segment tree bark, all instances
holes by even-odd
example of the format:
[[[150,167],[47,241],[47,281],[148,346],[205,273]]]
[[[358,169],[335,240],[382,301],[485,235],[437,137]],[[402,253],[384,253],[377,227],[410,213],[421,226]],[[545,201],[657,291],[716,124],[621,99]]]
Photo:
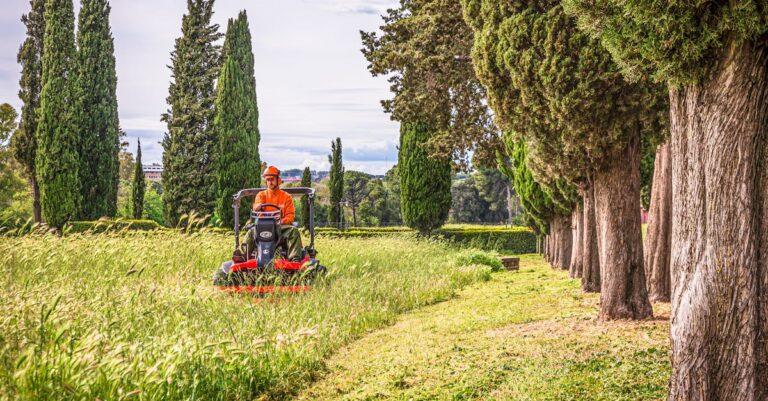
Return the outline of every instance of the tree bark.
[[[586,292],[600,292],[601,287],[600,268],[600,264],[597,240],[597,230],[595,216],[594,186],[591,179],[581,190],[583,202],[583,222],[581,242],[582,260],[582,289]]]
[[[40,200],[40,195],[38,183],[36,177],[33,175],[29,177],[30,186],[32,190],[33,204],[33,218],[36,223],[41,223],[42,221],[41,209]]]
[[[558,216],[555,220],[557,233],[556,235],[557,247],[556,267],[567,271],[570,265],[572,246],[572,239],[571,216]]]
[[[583,208],[581,204],[577,204],[573,212],[571,220],[572,232],[572,249],[569,270],[569,276],[572,278],[580,278],[582,275],[582,265],[583,261],[582,248],[582,236]]]
[[[598,250],[601,274],[600,320],[622,319],[642,319],[652,316],[652,309],[648,297],[643,266],[643,252],[640,215],[640,182],[639,171],[640,161],[639,130],[633,134],[624,150],[611,160],[602,168],[595,172],[594,188],[595,212],[598,234]]]
[[[552,268],[567,269],[570,263],[571,241],[570,216],[555,216],[550,223],[549,246],[549,255],[548,261]]]
[[[656,152],[653,181],[650,204],[649,219],[644,247],[645,255],[645,268],[648,281],[648,289],[650,302],[669,302],[671,293],[670,263],[671,245],[672,182],[670,152],[669,145],[666,143],[659,146]]]
[[[768,399],[768,318],[768,219],[768,50],[765,43],[726,44],[723,56],[706,82],[670,90],[672,175],[672,244],[671,264],[672,280],[671,321],[672,371],[669,400],[730,400],[763,401]]]

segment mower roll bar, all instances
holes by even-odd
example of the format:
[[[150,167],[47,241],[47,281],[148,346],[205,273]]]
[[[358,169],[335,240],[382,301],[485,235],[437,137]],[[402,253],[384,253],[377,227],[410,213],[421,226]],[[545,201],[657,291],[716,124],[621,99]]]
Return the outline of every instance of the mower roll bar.
[[[266,188],[252,188],[238,191],[233,197],[234,219],[235,245],[235,249],[240,249],[239,230],[239,211],[240,203],[243,198],[256,196],[259,193],[266,190]],[[314,218],[313,207],[315,191],[313,188],[301,187],[294,187],[292,188],[284,188],[282,190],[293,196],[298,195],[304,195],[308,196],[309,204],[309,213],[310,249],[314,250],[314,239],[315,235],[314,230]]]

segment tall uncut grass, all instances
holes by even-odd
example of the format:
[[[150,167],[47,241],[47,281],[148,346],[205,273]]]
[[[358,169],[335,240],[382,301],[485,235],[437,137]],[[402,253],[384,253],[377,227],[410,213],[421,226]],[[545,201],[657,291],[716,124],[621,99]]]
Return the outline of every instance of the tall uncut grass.
[[[211,286],[211,276],[221,262],[231,256],[232,238],[206,231],[184,235],[174,231],[146,232],[124,232],[110,234],[42,235],[0,238],[0,400],[126,400],[242,400],[287,398],[324,371],[323,359],[342,345],[374,329],[393,322],[399,312],[449,298],[462,285],[489,278],[488,267],[465,264],[459,252],[446,244],[413,238],[321,239],[317,246],[322,263],[329,267],[329,274],[307,294],[259,299],[252,296],[224,294]]]

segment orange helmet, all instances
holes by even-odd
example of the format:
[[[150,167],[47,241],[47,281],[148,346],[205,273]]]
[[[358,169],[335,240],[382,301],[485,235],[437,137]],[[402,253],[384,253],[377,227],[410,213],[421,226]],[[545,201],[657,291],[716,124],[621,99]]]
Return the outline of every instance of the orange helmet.
[[[283,183],[280,177],[280,170],[278,169],[274,166],[270,166],[263,172],[262,176],[263,178],[267,178],[268,176],[272,176],[277,177],[278,184],[279,184]]]

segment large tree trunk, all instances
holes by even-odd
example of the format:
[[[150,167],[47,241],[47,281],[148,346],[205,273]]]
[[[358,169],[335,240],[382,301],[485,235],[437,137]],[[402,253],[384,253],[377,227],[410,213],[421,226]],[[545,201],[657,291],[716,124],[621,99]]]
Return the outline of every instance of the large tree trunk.
[[[639,133],[634,133],[624,150],[604,167],[595,172],[594,188],[595,212],[598,234],[598,246],[601,275],[600,320],[620,319],[642,319],[652,316],[652,309],[648,297],[643,266],[643,252],[640,217],[640,181],[639,172],[640,158]]]
[[[595,210],[594,189],[593,185],[590,181],[581,191],[583,202],[583,221],[581,242],[582,262],[582,289],[586,292],[599,292],[601,287],[600,269],[600,265],[597,241],[597,230],[595,218]]]
[[[569,270],[569,276],[572,278],[580,278],[582,275],[582,265],[583,261],[582,248],[582,237],[583,207],[578,203],[574,210],[572,216],[572,249]]]
[[[41,223],[42,221],[41,209],[40,200],[40,193],[38,183],[36,178],[33,174],[29,179],[32,191],[33,203],[33,215],[35,223]]]
[[[553,218],[550,226],[551,248],[550,264],[553,268],[568,269],[570,262],[572,242],[572,237],[570,220],[570,216],[558,216]]]
[[[645,254],[645,267],[648,284],[649,298],[651,302],[661,301],[666,302],[670,301],[671,288],[670,269],[672,189],[670,150],[668,144],[666,143],[659,146],[656,153],[650,208],[649,214],[650,218],[647,228],[647,234],[644,246]]]
[[[763,401],[768,399],[768,295],[768,162],[768,48],[747,42],[725,46],[725,54],[707,82],[670,91],[673,207],[672,212],[672,314],[671,318],[672,374],[670,381],[670,400],[730,400]]]

